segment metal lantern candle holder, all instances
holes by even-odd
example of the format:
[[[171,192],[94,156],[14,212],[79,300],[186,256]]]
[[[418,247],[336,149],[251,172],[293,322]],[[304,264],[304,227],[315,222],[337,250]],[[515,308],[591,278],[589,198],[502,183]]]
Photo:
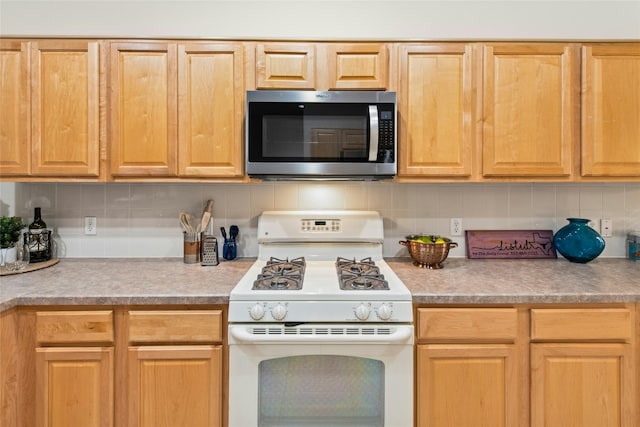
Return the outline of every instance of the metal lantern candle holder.
[[[36,231],[29,231],[24,233],[24,244],[28,246],[30,254],[30,262],[33,263],[48,261],[52,258],[52,246],[51,230],[38,230]]]

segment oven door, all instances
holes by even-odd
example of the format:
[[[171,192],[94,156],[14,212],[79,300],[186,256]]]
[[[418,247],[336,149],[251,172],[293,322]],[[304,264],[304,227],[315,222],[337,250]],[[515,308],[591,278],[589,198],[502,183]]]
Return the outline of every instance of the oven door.
[[[384,325],[382,333],[376,327],[356,325],[304,325],[289,327],[280,324],[262,325],[229,325],[229,427],[298,427],[317,426],[382,427],[413,426],[413,325],[394,326]]]

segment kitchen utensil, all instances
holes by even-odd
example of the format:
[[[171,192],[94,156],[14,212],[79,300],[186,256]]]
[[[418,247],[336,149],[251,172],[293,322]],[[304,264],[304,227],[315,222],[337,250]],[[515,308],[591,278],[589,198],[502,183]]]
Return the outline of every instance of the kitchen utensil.
[[[221,227],[221,232],[224,239],[223,250],[223,258],[226,260],[234,260],[237,256],[237,249],[236,238],[239,233],[239,229],[235,224],[230,227],[228,238],[224,227]]]
[[[201,265],[206,266],[215,266],[219,264],[218,250],[218,246],[217,239],[213,236],[202,233],[201,238],[200,255],[201,253]]]
[[[239,229],[237,225],[231,225],[230,228],[229,232],[230,234],[230,238],[235,242],[237,237],[239,233]]]
[[[212,215],[213,205],[213,200],[208,200],[202,213],[200,222],[198,232],[204,232],[208,226],[210,220]]]
[[[441,238],[445,243],[430,243],[420,242],[421,238],[432,237],[428,235],[410,235],[406,237],[407,241],[400,241],[399,244],[408,247],[410,256],[414,261],[414,265],[422,268],[433,269],[438,269],[443,268],[443,261],[447,258],[449,250],[458,246],[459,245],[447,238]]]
[[[193,225],[195,221],[193,215],[188,212],[182,211],[179,214],[179,220],[184,232],[191,233],[195,232],[194,226]]]

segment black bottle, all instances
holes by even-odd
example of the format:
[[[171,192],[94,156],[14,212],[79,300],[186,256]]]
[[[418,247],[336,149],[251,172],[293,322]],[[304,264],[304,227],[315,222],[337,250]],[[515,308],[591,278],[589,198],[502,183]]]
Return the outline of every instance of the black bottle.
[[[34,220],[28,227],[28,231],[25,235],[25,243],[29,246],[30,258],[30,263],[46,261],[51,259],[51,232],[46,227],[46,223],[42,220],[40,207],[36,207],[34,211]]]

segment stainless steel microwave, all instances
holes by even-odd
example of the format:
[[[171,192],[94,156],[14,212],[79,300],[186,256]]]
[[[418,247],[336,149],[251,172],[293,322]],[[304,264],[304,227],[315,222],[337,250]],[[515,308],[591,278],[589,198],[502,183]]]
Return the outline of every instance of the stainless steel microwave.
[[[396,120],[397,122],[396,92],[374,91],[262,91],[247,91],[246,102],[246,153],[246,172],[250,176],[266,179],[382,179],[394,177],[397,171]]]

